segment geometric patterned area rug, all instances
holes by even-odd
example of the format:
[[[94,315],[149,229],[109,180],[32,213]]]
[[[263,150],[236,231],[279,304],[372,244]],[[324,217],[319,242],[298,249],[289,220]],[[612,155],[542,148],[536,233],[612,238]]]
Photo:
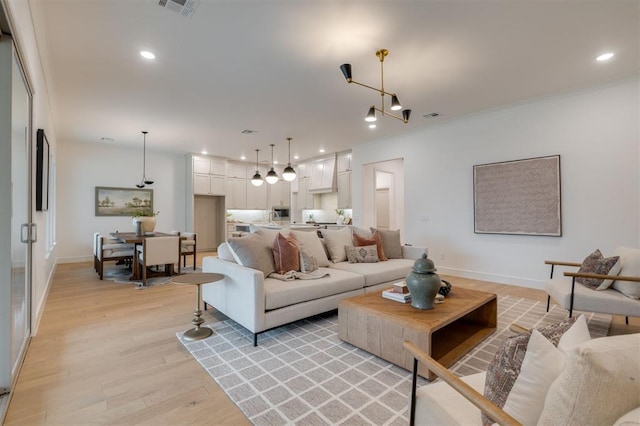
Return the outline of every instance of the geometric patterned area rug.
[[[232,320],[228,320],[207,325],[215,331],[210,338],[194,342],[183,341],[181,332],[175,334],[185,347],[251,421],[254,425],[406,425],[409,419],[408,412],[412,373],[340,340],[337,335],[338,327],[337,310],[270,330],[260,335],[257,347],[253,347],[253,335]],[[567,311],[554,305],[548,314],[546,304],[522,298],[498,296],[498,326],[496,331],[456,363],[450,370],[460,376],[485,371],[502,341],[513,334],[507,327],[514,322],[528,328],[538,327],[567,319]],[[585,313],[592,337],[606,336],[612,319],[608,315]],[[419,386],[430,385],[428,381],[420,378]]]

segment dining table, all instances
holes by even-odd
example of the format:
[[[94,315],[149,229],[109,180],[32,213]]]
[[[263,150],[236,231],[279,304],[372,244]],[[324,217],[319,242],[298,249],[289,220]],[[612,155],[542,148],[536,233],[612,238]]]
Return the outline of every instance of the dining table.
[[[121,232],[117,231],[109,234],[111,238],[115,239],[128,244],[134,244],[134,256],[133,260],[131,281],[137,281],[142,279],[142,274],[138,267],[137,256],[137,250],[136,246],[141,245],[143,242],[144,238],[176,236],[176,234],[160,232],[137,234],[134,232]]]

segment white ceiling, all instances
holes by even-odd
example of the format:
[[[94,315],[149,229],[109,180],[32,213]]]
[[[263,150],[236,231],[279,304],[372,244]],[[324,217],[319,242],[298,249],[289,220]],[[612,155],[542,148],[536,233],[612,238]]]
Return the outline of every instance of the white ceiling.
[[[275,156],[281,162],[287,162],[286,137],[292,136],[292,151],[305,159],[318,155],[319,148],[337,152],[371,140],[390,137],[473,113],[586,86],[637,76],[639,72],[639,1],[506,1],[341,1],[201,0],[193,16],[186,18],[158,5],[158,0],[29,0],[34,17],[59,143],[72,142],[142,147],[141,130],[148,130],[147,149],[194,153],[205,149],[210,153],[236,159],[245,154],[250,162],[255,159],[254,148],[261,148],[261,161],[269,157],[269,143],[276,143]],[[409,124],[390,118],[378,119],[378,129],[368,129],[363,120],[369,106],[381,102],[378,93],[346,82],[338,67],[343,63],[352,63],[354,79],[379,88],[380,70],[375,50],[389,48],[384,70],[386,91],[396,92],[405,107],[414,110]],[[607,63],[595,62],[596,56],[609,50],[617,55]],[[139,56],[140,50],[151,50],[158,57],[152,62]],[[443,116],[429,119],[422,115],[438,111]],[[245,129],[257,130],[253,135],[240,134]]]

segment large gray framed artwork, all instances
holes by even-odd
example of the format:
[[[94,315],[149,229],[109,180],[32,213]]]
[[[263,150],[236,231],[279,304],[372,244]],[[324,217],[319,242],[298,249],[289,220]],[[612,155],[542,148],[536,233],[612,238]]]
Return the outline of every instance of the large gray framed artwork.
[[[474,189],[474,233],[507,234],[549,236],[561,236],[561,202],[560,155],[550,156],[478,165],[473,165]]]

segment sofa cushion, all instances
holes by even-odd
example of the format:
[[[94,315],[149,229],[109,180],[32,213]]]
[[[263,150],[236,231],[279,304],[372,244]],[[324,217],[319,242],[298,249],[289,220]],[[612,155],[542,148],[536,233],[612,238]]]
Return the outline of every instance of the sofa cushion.
[[[579,346],[568,355],[563,372],[552,385],[547,394],[543,411],[538,424],[591,424],[596,425],[613,424],[623,415],[640,405],[640,357],[637,352],[640,347],[640,333],[594,339]]]
[[[419,387],[416,392],[416,407],[415,414],[416,424],[421,425],[444,425],[448,426],[459,425],[468,425],[477,424],[481,412],[477,407],[455,390],[448,383],[441,381]],[[459,378],[477,391],[481,393],[484,386],[485,377],[486,373],[482,372]]]
[[[380,235],[385,255],[389,259],[399,259],[403,258],[403,254],[400,234],[400,230],[380,230],[372,227],[370,228],[372,233],[377,231]]]
[[[355,246],[368,246],[374,244],[377,246],[378,258],[380,261],[384,261],[388,260],[385,255],[381,237],[377,230],[368,237],[363,237],[355,232],[353,235],[353,242]]]
[[[377,245],[372,245],[368,246],[362,246],[358,247],[350,246],[345,246],[344,248],[347,254],[347,258],[349,263],[375,263],[379,261],[378,256],[377,249]]]
[[[296,240],[292,237],[288,237],[278,233],[274,241],[272,250],[275,264],[275,271],[279,274],[284,274],[290,271],[300,271],[300,248]]]
[[[304,248],[310,252],[318,261],[318,265],[321,267],[327,267],[330,263],[328,259],[324,248],[320,239],[315,231],[313,232],[291,230],[289,234],[295,238],[302,248]]]
[[[614,251],[614,255],[619,256],[620,258],[621,269],[619,275],[635,277],[640,277],[640,249],[636,248],[620,247]],[[640,283],[627,281],[616,280],[613,284],[614,289],[633,299],[640,299]]]
[[[400,280],[404,279],[411,270],[414,261],[407,259],[393,259],[386,262],[368,263],[357,263],[339,262],[330,266],[331,269],[337,269],[356,273],[364,276],[365,284],[367,287],[383,283]]]
[[[584,259],[578,273],[609,275],[617,275],[620,271],[620,260],[618,256],[606,258],[603,256],[599,249],[597,249]],[[610,279],[591,278],[577,277],[576,282],[581,284],[590,289],[595,290],[604,290],[610,287],[614,280]]]
[[[331,260],[333,263],[347,260],[347,255],[345,250],[345,246],[352,246],[353,244],[351,228],[345,227],[338,230],[330,229],[322,229],[320,230]]]
[[[640,406],[635,409],[625,414],[616,421],[613,426],[640,426]]]
[[[261,235],[251,233],[240,237],[228,239],[228,245],[235,260],[239,265],[262,271],[265,277],[274,272],[275,272],[275,265],[271,246]]]
[[[364,278],[360,275],[354,274],[349,272],[324,268],[320,268],[319,271],[329,272],[329,276],[318,279],[305,280],[283,281],[272,278],[264,279],[265,307],[267,311],[304,302],[338,294],[363,288],[364,284]]]

